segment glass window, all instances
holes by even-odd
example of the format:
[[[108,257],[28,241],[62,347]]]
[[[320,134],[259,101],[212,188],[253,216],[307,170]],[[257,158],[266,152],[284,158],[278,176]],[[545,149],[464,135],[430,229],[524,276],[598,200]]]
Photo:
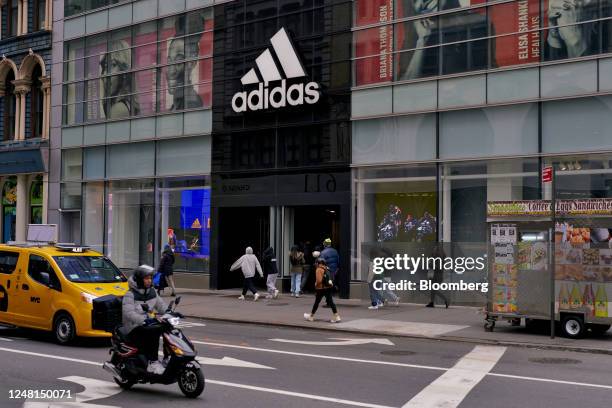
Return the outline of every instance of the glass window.
[[[157,23],[154,21],[133,26],[133,33],[134,37],[133,40],[134,46],[133,50],[134,58],[133,64],[134,68],[144,68],[154,66],[157,62],[157,37],[158,33],[157,28]]]
[[[89,182],[84,185],[83,218],[87,221],[83,223],[83,241],[94,250],[104,254],[104,182]]]
[[[62,180],[80,180],[82,177],[82,150],[80,148],[76,149],[62,150]]]
[[[106,212],[107,226],[107,254],[119,268],[133,268],[142,264],[154,265],[153,250],[155,219],[154,188],[154,181],[144,180],[135,180],[133,181],[113,181],[108,183]]]
[[[43,218],[43,183],[42,176],[36,176],[35,180],[32,183],[30,189],[30,224],[42,224]]]
[[[456,158],[513,155],[538,153],[538,110],[535,104],[524,104],[490,108],[452,111],[440,113],[439,154],[441,158]]]
[[[0,273],[5,274],[12,274],[16,268],[17,262],[19,257],[19,253],[8,251],[0,251]]]
[[[66,210],[75,209],[81,209],[82,200],[81,183],[77,182],[67,182],[60,185],[61,208]]]
[[[15,126],[16,104],[15,88],[12,82],[16,79],[12,70],[10,70],[6,77],[4,85],[3,108],[3,141],[13,140],[15,137]]]
[[[153,142],[138,143],[120,144],[112,145],[107,147],[107,177],[112,178],[125,177],[126,175],[137,176],[150,176],[154,175],[155,157],[155,147]]]
[[[84,179],[103,179],[105,174],[105,146],[100,146],[98,147],[84,148]]]
[[[61,291],[60,281],[57,276],[50,263],[43,257],[36,255],[30,255],[28,265],[28,275],[35,281],[41,284],[46,286],[49,284],[53,285],[53,287]],[[43,273],[48,275],[48,280],[43,277]]]
[[[17,199],[16,188],[16,177],[11,175],[4,183],[2,193],[2,197],[3,223],[2,221],[3,239],[4,243],[15,240],[16,224],[16,203]]]
[[[588,22],[579,24],[569,25],[565,25],[557,27],[552,27],[543,31],[542,37],[546,39],[544,51],[544,59],[548,61],[569,58],[574,58],[596,54],[600,52],[600,40],[599,31],[600,23],[596,22]]]
[[[126,282],[127,280],[117,267],[107,258],[98,256],[54,256],[53,258],[66,278],[71,282],[84,283],[103,283]]]
[[[102,62],[105,62],[104,57],[107,51],[107,33],[103,33],[96,35],[87,37],[85,41],[86,45],[85,48],[85,52],[87,56],[85,61],[86,73],[87,78],[98,78],[103,71]]]
[[[159,141],[157,145],[157,175],[203,174],[209,174],[211,169],[211,160],[210,156],[211,146],[211,137],[205,136],[203,137],[194,137],[179,139],[175,139],[164,141]]]
[[[36,65],[32,73],[32,81],[30,99],[31,106],[30,115],[30,127],[31,133],[28,135],[33,138],[38,138],[42,137],[43,131],[43,119],[45,107],[44,104],[44,94],[42,88],[42,83],[40,79],[42,73],[40,65]]]
[[[170,246],[174,252],[175,261],[174,270],[189,272],[209,273],[211,217],[210,208],[211,193],[210,188],[210,178],[180,179],[166,179],[158,181],[157,195],[160,206],[161,220],[159,233],[161,237],[160,251],[166,245]]]
[[[33,23],[34,21],[34,31],[36,31],[44,29],[45,22],[46,18],[46,6],[47,0],[34,0],[33,4],[34,10]]]
[[[6,5],[6,9],[8,13],[6,21],[7,21],[7,30],[8,36],[16,36],[18,28],[19,6],[19,0],[7,0]]]
[[[364,164],[400,162],[434,159],[436,154],[436,125],[435,114],[415,115],[394,118],[353,121],[352,158],[353,164],[357,163]]]

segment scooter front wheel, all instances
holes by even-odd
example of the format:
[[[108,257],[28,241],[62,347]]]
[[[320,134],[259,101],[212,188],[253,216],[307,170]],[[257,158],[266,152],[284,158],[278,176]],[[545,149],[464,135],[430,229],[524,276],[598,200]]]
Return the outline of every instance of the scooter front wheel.
[[[197,367],[186,367],[179,373],[178,384],[180,389],[186,397],[191,398],[197,398],[203,391],[205,387],[205,380],[201,368]]]
[[[114,376],[114,380],[118,386],[119,385],[122,389],[127,390],[129,390],[135,383],[134,381],[126,380],[120,380],[115,377]]]

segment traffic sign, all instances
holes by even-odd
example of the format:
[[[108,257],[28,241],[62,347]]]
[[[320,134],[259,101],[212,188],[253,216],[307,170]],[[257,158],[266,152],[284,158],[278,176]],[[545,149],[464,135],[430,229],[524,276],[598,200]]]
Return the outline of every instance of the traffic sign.
[[[551,166],[547,166],[542,169],[542,181],[543,183],[547,183],[552,182],[553,176],[553,167]]]

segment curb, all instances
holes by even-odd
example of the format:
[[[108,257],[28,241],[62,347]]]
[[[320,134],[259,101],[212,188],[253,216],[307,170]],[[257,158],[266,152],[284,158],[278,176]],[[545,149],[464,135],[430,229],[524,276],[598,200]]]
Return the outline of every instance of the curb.
[[[198,316],[185,314],[185,316],[190,318],[220,322],[247,324],[264,326],[294,328],[309,330],[321,330],[333,332],[350,333],[356,333],[377,336],[384,335],[388,336],[421,340],[430,340],[467,343],[472,344],[503,346],[536,349],[585,353],[608,355],[612,355],[612,349],[606,349],[549,344],[539,343],[529,343],[498,340],[492,340],[452,336],[428,336],[401,334],[383,331],[373,332],[367,330],[344,328],[339,328],[332,326],[313,326],[296,323],[275,322],[259,320],[247,320],[236,318],[228,318],[208,316]]]

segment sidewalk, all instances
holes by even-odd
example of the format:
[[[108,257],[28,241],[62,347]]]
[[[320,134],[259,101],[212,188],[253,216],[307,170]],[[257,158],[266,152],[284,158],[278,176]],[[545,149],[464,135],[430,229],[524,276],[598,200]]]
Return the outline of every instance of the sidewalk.
[[[498,321],[494,332],[484,332],[484,315],[480,308],[458,306],[427,308],[423,305],[407,304],[385,307],[378,310],[368,310],[369,303],[357,300],[335,299],[343,322],[336,324],[329,323],[331,311],[320,306],[315,322],[306,322],[302,316],[311,309],[314,298],[313,294],[296,298],[281,294],[277,300],[266,300],[263,296],[255,303],[249,294],[246,301],[239,301],[240,290],[205,290],[177,289],[177,294],[181,296],[180,310],[185,316],[213,320],[326,330],[330,330],[329,337],[342,337],[344,332],[348,332],[382,336],[398,336],[470,342],[483,344],[505,345],[597,353],[612,354],[612,329],[603,336],[590,336],[579,340],[575,340],[559,337],[551,340],[546,328],[540,333],[528,332],[524,326],[514,327],[504,321]],[[169,302],[171,298],[164,295],[165,300]]]

